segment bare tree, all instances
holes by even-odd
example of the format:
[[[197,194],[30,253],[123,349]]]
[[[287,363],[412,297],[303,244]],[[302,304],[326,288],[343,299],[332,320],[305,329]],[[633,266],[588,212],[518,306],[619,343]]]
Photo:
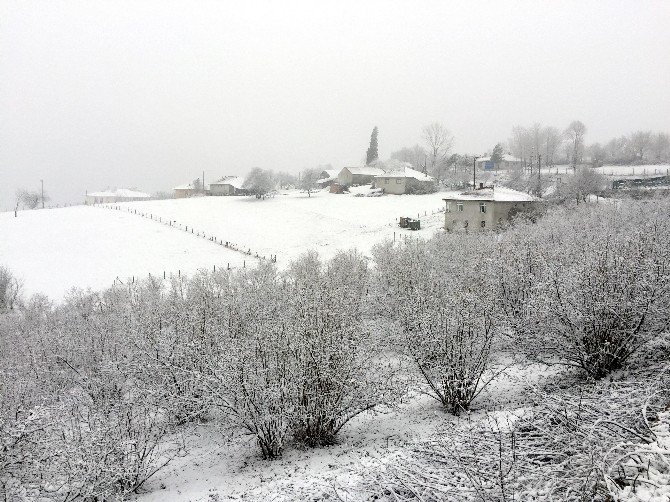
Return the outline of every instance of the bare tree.
[[[561,144],[563,139],[561,133],[556,127],[549,126],[544,129],[544,145],[545,165],[550,166],[554,165],[556,153]]]
[[[448,154],[452,147],[454,138],[450,131],[445,128],[440,122],[435,122],[424,127],[422,132],[422,136],[428,148],[430,163],[430,171],[439,183],[443,173],[446,169],[446,161]]]
[[[666,160],[670,157],[670,135],[661,132],[654,135],[652,142],[652,148],[654,155],[654,161],[659,162]]]
[[[317,181],[320,176],[321,170],[317,168],[309,168],[302,171],[299,184],[300,188],[308,193],[308,197],[311,197],[311,192],[317,189],[318,187]]]
[[[636,160],[640,161],[644,161],[645,155],[648,151],[652,145],[652,131],[637,131],[631,135],[630,143],[634,153]]]
[[[570,124],[564,133],[566,137],[570,142],[571,148],[571,163],[574,171],[577,165],[581,161],[584,149],[584,137],[587,130],[585,125],[580,121],[577,120],[570,123]]]
[[[275,178],[273,172],[270,170],[264,170],[260,168],[255,168],[247,175],[242,186],[258,198],[262,198],[269,192],[275,188]]]
[[[427,166],[428,152],[418,144],[412,147],[405,147],[395,152],[391,153],[390,158],[392,159],[410,163],[414,169],[424,172]]]

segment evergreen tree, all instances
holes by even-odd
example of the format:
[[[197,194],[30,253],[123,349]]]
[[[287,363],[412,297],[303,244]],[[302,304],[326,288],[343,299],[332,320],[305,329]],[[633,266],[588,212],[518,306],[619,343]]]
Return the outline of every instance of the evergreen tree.
[[[378,159],[378,128],[379,127],[375,126],[372,132],[370,141],[370,145],[367,151],[366,158],[366,165],[370,165],[376,160]]]
[[[502,146],[499,142],[498,145],[497,143],[493,149],[493,151],[490,160],[496,164],[500,163],[503,159],[504,152]]]

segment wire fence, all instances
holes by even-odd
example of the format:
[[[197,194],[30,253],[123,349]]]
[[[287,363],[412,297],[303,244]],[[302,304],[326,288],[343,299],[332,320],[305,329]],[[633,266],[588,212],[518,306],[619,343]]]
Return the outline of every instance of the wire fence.
[[[266,256],[254,251],[250,247],[242,246],[229,240],[225,240],[212,234],[208,234],[201,230],[196,230],[195,227],[180,223],[175,220],[168,219],[158,215],[128,207],[111,204],[94,204],[93,207],[103,208],[111,210],[124,211],[130,214],[138,216],[177,230],[181,230],[195,237],[201,238],[221,247],[231,250],[260,261],[268,261],[273,263],[277,263],[277,254],[272,254]],[[246,268],[246,260],[243,260],[243,267]],[[226,269],[231,269],[230,263],[228,263]],[[166,278],[166,273],[164,270],[162,278]],[[216,271],[216,264],[212,267]],[[181,270],[177,273],[181,276]]]

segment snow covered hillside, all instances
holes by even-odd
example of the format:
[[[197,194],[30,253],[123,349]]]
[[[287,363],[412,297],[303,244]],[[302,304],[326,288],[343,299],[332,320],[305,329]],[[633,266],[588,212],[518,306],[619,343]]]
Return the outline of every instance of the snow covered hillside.
[[[110,287],[118,279],[124,282],[131,277],[145,277],[149,274],[162,277],[163,273],[193,272],[199,268],[212,268],[216,266],[243,266],[244,255],[170,227],[132,214],[95,207],[77,206],[67,208],[27,211],[20,211],[16,219],[13,212],[0,213],[0,264],[7,267],[24,282],[24,289],[27,294],[42,293],[59,300],[71,287],[99,289]]]
[[[0,264],[8,267],[23,280],[26,293],[43,293],[57,300],[72,287],[99,289],[110,286],[118,278],[123,281],[130,277],[160,276],[164,273],[192,272],[200,268],[211,269],[215,265],[237,267],[254,265],[256,256],[276,255],[280,268],[309,249],[316,249],[323,258],[331,257],[337,250],[355,248],[366,254],[378,241],[412,235],[429,236],[443,225],[443,193],[409,196],[357,197],[353,194],[336,195],[323,191],[307,195],[297,191],[287,191],[265,200],[248,197],[212,197],[127,203],[106,207],[77,207],[19,212],[18,219],[10,212],[0,214]],[[415,232],[398,228],[396,219],[401,216],[421,217],[423,231]],[[233,245],[236,250],[211,242],[210,238]],[[172,219],[173,227],[165,224]]]
[[[262,200],[251,197],[205,197],[186,199],[127,203],[120,206],[152,213],[202,232],[236,244],[239,249],[248,250],[261,256],[276,255],[280,267],[309,249],[316,249],[324,259],[333,256],[337,250],[356,248],[366,255],[373,245],[386,238],[393,239],[393,234],[417,235],[416,231],[402,230],[396,225],[399,216],[420,217],[424,230],[417,234],[427,236],[443,225],[443,194],[387,196],[379,197],[357,197],[352,194],[331,194],[325,191],[313,193],[310,197],[298,191],[282,191],[278,195]]]

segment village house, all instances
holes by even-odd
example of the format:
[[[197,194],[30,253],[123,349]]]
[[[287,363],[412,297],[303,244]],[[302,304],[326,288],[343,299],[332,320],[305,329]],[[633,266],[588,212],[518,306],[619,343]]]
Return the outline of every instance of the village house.
[[[379,168],[366,166],[364,167],[345,167],[339,171],[338,178],[338,183],[343,186],[347,186],[364,185],[372,183],[375,176],[384,174],[384,170]]]
[[[446,205],[445,212],[445,230],[450,231],[466,230],[471,231],[480,231],[493,230],[509,220],[516,214],[533,209],[540,200],[532,195],[502,187],[484,187],[481,183],[478,189],[451,194],[443,199]]]
[[[500,162],[493,162],[490,156],[485,157],[481,157],[476,160],[476,167],[478,170],[489,171],[505,170],[519,168],[523,167],[523,161],[509,154],[505,154]]]
[[[210,194],[214,196],[247,195],[247,190],[243,188],[244,178],[236,176],[227,176],[222,178],[218,181],[210,184]]]
[[[96,192],[86,193],[86,204],[89,205],[101,203],[111,203],[147,200],[152,196],[146,193],[130,189],[119,188],[119,189]]]
[[[374,177],[375,187],[383,189],[385,194],[427,193],[435,191],[435,181],[432,177],[411,168],[410,163],[403,163],[394,169]]]
[[[196,191],[192,183],[184,184],[173,188],[174,198],[185,198],[190,197],[195,194]]]
[[[321,188],[324,188],[331,185],[333,183],[338,181],[338,175],[340,171],[336,169],[327,169],[329,170],[324,170],[320,173],[319,178],[316,182]]]

